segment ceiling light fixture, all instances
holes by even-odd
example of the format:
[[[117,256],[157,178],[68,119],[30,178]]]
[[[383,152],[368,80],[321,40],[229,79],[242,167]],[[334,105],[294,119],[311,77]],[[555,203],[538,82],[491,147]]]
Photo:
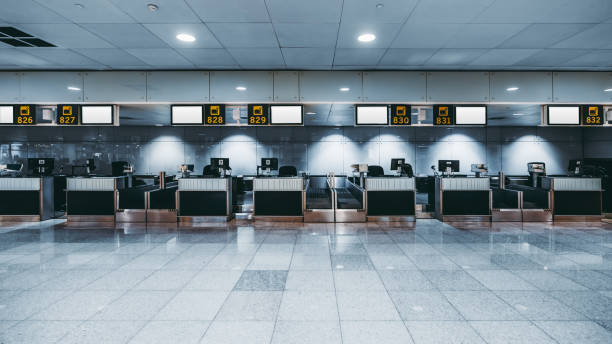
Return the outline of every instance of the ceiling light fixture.
[[[80,3],[74,3],[74,6],[80,9],[83,9],[84,7],[84,5]]]
[[[515,86],[506,88],[506,92],[507,91],[511,92],[519,90],[519,87],[513,87]]]
[[[605,89],[604,92],[612,92],[612,88],[607,88],[609,89]]]
[[[363,35],[358,36],[358,40],[361,42],[370,42],[375,40],[376,38],[375,34],[367,33],[365,34],[361,34]]]
[[[183,33],[181,33],[176,36],[176,38],[179,40],[185,42],[193,42],[196,40],[195,37],[189,34]]]
[[[246,91],[247,89],[246,87],[242,86],[237,86],[235,89],[238,91]]]
[[[67,89],[71,91],[80,91],[81,89],[81,88],[73,86],[68,86]]]
[[[158,10],[159,9],[158,5],[152,3],[148,3],[150,4],[147,4],[147,8],[152,12],[154,12]]]
[[[384,7],[384,5],[385,4],[379,3],[376,5],[377,6],[375,7],[379,9]]]
[[[315,112],[306,112],[306,115],[314,115],[317,113]]]
[[[344,92],[346,92],[350,91],[350,88],[346,87],[341,87],[339,90],[339,91]]]
[[[526,114],[520,113],[514,113],[511,115],[515,116],[519,117],[517,116],[523,116]]]

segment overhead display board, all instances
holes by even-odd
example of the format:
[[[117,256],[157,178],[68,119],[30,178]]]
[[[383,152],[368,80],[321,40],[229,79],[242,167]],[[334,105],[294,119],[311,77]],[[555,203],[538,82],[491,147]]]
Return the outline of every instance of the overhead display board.
[[[0,105],[0,124],[13,124],[14,118],[14,107],[11,105]]]
[[[268,111],[269,107],[264,104],[248,104],[248,125],[269,125],[268,115]]]
[[[205,107],[206,110],[204,123],[208,125],[223,125],[226,123],[225,116],[225,105],[221,104],[212,104]]]
[[[395,126],[400,126],[411,125],[411,107],[408,105],[399,105],[391,105],[390,125]]]
[[[78,105],[57,105],[56,124],[59,125],[79,125],[79,109],[80,109]]]
[[[605,121],[604,113],[603,110],[603,106],[597,105],[583,105],[581,108],[581,124],[589,126],[593,125],[597,126],[598,125],[603,125]]]
[[[388,119],[389,107],[386,105],[355,105],[355,125],[388,125]]]
[[[203,123],[203,105],[171,105],[171,125],[195,125]]]
[[[81,105],[81,124],[86,125],[113,125],[114,105]]]
[[[458,105],[454,107],[455,119],[455,125],[487,125],[487,107],[483,105]]]
[[[36,113],[34,105],[17,105],[15,107],[14,120],[13,124],[18,125],[36,125]]]
[[[580,125],[580,106],[576,105],[549,105],[547,108],[547,121],[548,125]]]
[[[270,105],[270,125],[303,125],[303,105]]]
[[[434,105],[433,110],[433,124],[437,126],[449,126],[455,124],[454,115],[454,107],[451,105]]]

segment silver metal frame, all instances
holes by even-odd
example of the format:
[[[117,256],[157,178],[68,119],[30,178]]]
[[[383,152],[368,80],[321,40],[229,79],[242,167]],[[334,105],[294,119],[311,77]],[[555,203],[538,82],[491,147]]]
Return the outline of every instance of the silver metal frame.
[[[361,187],[353,183],[347,178],[347,182],[362,192],[362,209],[338,209],[337,204],[337,200],[338,202],[336,187],[332,188],[333,201],[335,216],[335,222],[338,223],[362,222],[366,222],[367,218],[367,206],[365,196],[365,190]]]
[[[178,189],[177,190],[175,195],[176,199],[177,215],[177,219],[179,223],[191,223],[214,222],[230,222],[233,216],[232,205],[232,182],[231,177],[223,177],[226,181],[225,189],[226,197],[226,216],[180,216],[180,192],[208,192],[206,191],[182,191]]]

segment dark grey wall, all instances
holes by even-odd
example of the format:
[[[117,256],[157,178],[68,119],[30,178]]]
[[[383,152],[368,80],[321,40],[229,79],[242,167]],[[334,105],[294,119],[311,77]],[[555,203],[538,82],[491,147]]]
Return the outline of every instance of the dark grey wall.
[[[460,159],[462,171],[468,172],[471,163],[488,163],[492,173],[502,170],[509,174],[525,174],[527,161],[545,161],[550,174],[565,173],[569,159],[585,157],[612,157],[612,128],[544,127],[487,127],[444,128],[424,127],[394,128],[388,127],[277,127],[271,128],[233,127],[123,127],[0,127],[0,163],[20,161],[28,157],[56,157],[56,169],[63,165],[68,172],[71,164],[80,164],[95,155],[100,172],[109,172],[111,160],[125,160],[134,163],[137,173],[156,173],[161,170],[175,174],[180,163],[195,163],[198,173],[211,157],[229,157],[234,174],[253,174],[260,157],[278,157],[281,165],[295,165],[298,169],[316,174],[329,172],[350,173],[350,165],[356,163],[380,164],[388,171],[391,157],[406,157],[413,165],[417,174],[430,174],[430,167],[439,159]]]

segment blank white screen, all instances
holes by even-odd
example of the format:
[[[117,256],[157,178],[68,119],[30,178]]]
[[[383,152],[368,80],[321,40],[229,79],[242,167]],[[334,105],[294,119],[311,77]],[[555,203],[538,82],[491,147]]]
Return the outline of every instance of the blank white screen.
[[[11,106],[1,106],[0,109],[0,123],[3,124],[13,124],[13,107]]]
[[[357,106],[357,124],[388,124],[388,112],[386,106]]]
[[[456,114],[455,112],[456,118],[456,124],[460,125],[465,124],[482,124],[482,125],[486,124],[486,107],[464,107],[458,106],[455,108]]]
[[[203,124],[202,113],[202,106],[172,106],[172,124]]]
[[[561,107],[549,106],[548,111],[548,124],[568,124],[579,125],[579,106],[573,107]]]
[[[82,106],[82,124],[113,124],[112,111],[112,106]]]
[[[302,124],[302,106],[277,106],[271,105],[271,124]]]

